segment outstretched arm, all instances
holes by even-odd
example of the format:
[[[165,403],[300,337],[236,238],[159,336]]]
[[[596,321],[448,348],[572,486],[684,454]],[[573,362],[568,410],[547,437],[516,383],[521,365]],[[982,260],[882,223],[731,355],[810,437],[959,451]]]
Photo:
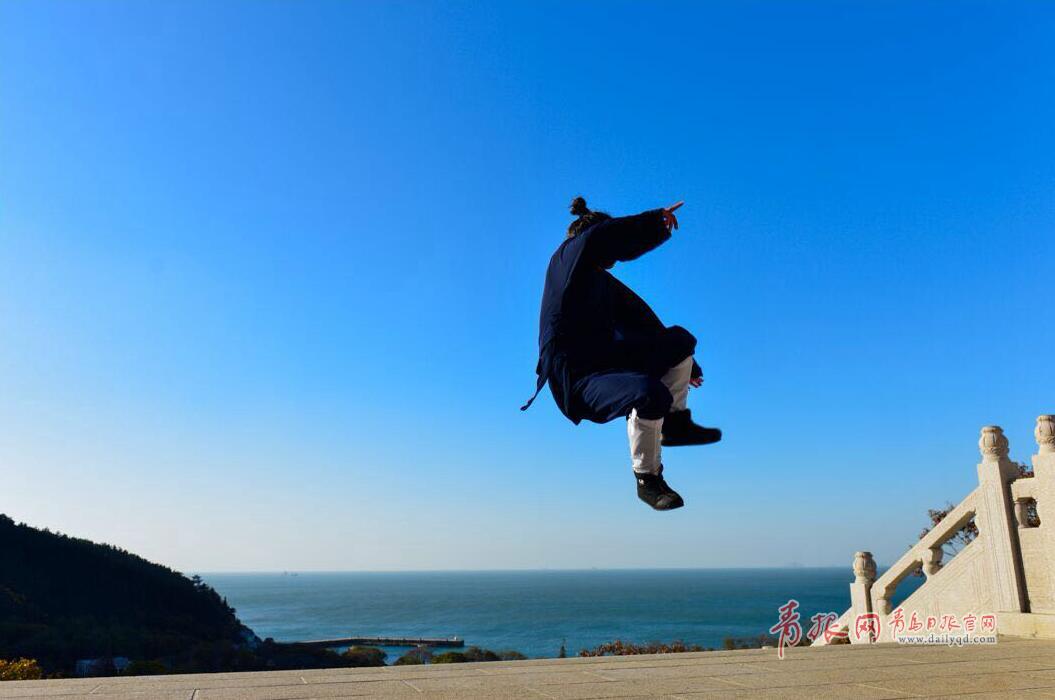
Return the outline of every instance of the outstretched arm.
[[[633,260],[660,245],[670,238],[672,230],[679,228],[674,212],[685,203],[680,201],[668,208],[648,211],[637,215],[615,218],[599,223],[586,233],[587,237],[583,253],[594,263],[601,264]]]

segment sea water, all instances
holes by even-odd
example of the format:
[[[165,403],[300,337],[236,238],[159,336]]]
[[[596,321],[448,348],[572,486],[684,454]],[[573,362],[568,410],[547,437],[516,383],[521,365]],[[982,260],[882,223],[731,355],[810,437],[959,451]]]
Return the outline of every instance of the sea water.
[[[261,637],[284,641],[347,637],[461,637],[466,643],[494,650],[516,650],[530,657],[554,657],[564,643],[568,655],[618,639],[635,643],[680,641],[720,649],[726,637],[743,638],[761,635],[779,620],[777,609],[791,598],[798,601],[805,632],[812,614],[823,612],[843,613],[849,606],[850,567],[832,568],[639,570],[322,573],[227,573],[201,574],[235,608],[240,619]],[[898,589],[895,605],[922,582],[910,576]],[[406,649],[388,648],[390,663]]]

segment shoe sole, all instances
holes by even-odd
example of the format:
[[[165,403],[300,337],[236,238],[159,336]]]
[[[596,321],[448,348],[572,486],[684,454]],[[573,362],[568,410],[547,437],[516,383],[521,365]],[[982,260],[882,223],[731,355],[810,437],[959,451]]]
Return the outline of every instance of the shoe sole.
[[[697,441],[668,441],[661,438],[661,445],[668,447],[682,446],[705,445],[714,444],[719,442],[722,440],[722,436],[718,436],[717,438]]]
[[[666,507],[660,507],[653,505],[642,499],[639,499],[654,510],[662,512],[666,511],[673,510],[680,508],[684,506],[684,500],[680,498],[673,504]]]
[[[684,502],[682,501],[665,508],[652,507],[654,510],[662,512],[670,511],[684,507]]]

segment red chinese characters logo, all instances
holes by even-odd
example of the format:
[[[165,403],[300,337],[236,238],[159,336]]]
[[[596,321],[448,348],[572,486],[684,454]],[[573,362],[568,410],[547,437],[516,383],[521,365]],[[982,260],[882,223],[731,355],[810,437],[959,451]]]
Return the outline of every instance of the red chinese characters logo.
[[[777,647],[779,659],[783,659],[785,646],[796,646],[802,638],[802,628],[800,622],[800,614],[797,610],[799,606],[798,600],[792,599],[778,609],[779,619],[777,623],[769,629],[769,633],[777,635],[778,639]]]
[[[904,616],[904,608],[898,607],[892,614],[890,622],[895,637],[906,629],[906,622]]]
[[[811,626],[806,635],[809,640],[813,642],[823,637],[825,643],[829,643],[836,638],[846,638],[849,633],[845,630],[841,630],[836,627],[838,619],[838,615],[832,611],[827,613],[817,613],[810,618]]]
[[[881,627],[880,617],[876,612],[859,614],[855,620],[854,631],[855,640],[861,641],[863,638],[869,641],[875,641],[879,638]]]

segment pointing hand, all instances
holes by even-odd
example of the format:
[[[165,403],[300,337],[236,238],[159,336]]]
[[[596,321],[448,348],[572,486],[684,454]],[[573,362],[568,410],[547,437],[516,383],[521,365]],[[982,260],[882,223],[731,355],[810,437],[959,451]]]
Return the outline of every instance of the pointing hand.
[[[684,201],[678,201],[678,202],[662,210],[662,212],[664,223],[668,231],[677,230],[679,227],[678,221],[674,213],[679,208],[684,204]]]

